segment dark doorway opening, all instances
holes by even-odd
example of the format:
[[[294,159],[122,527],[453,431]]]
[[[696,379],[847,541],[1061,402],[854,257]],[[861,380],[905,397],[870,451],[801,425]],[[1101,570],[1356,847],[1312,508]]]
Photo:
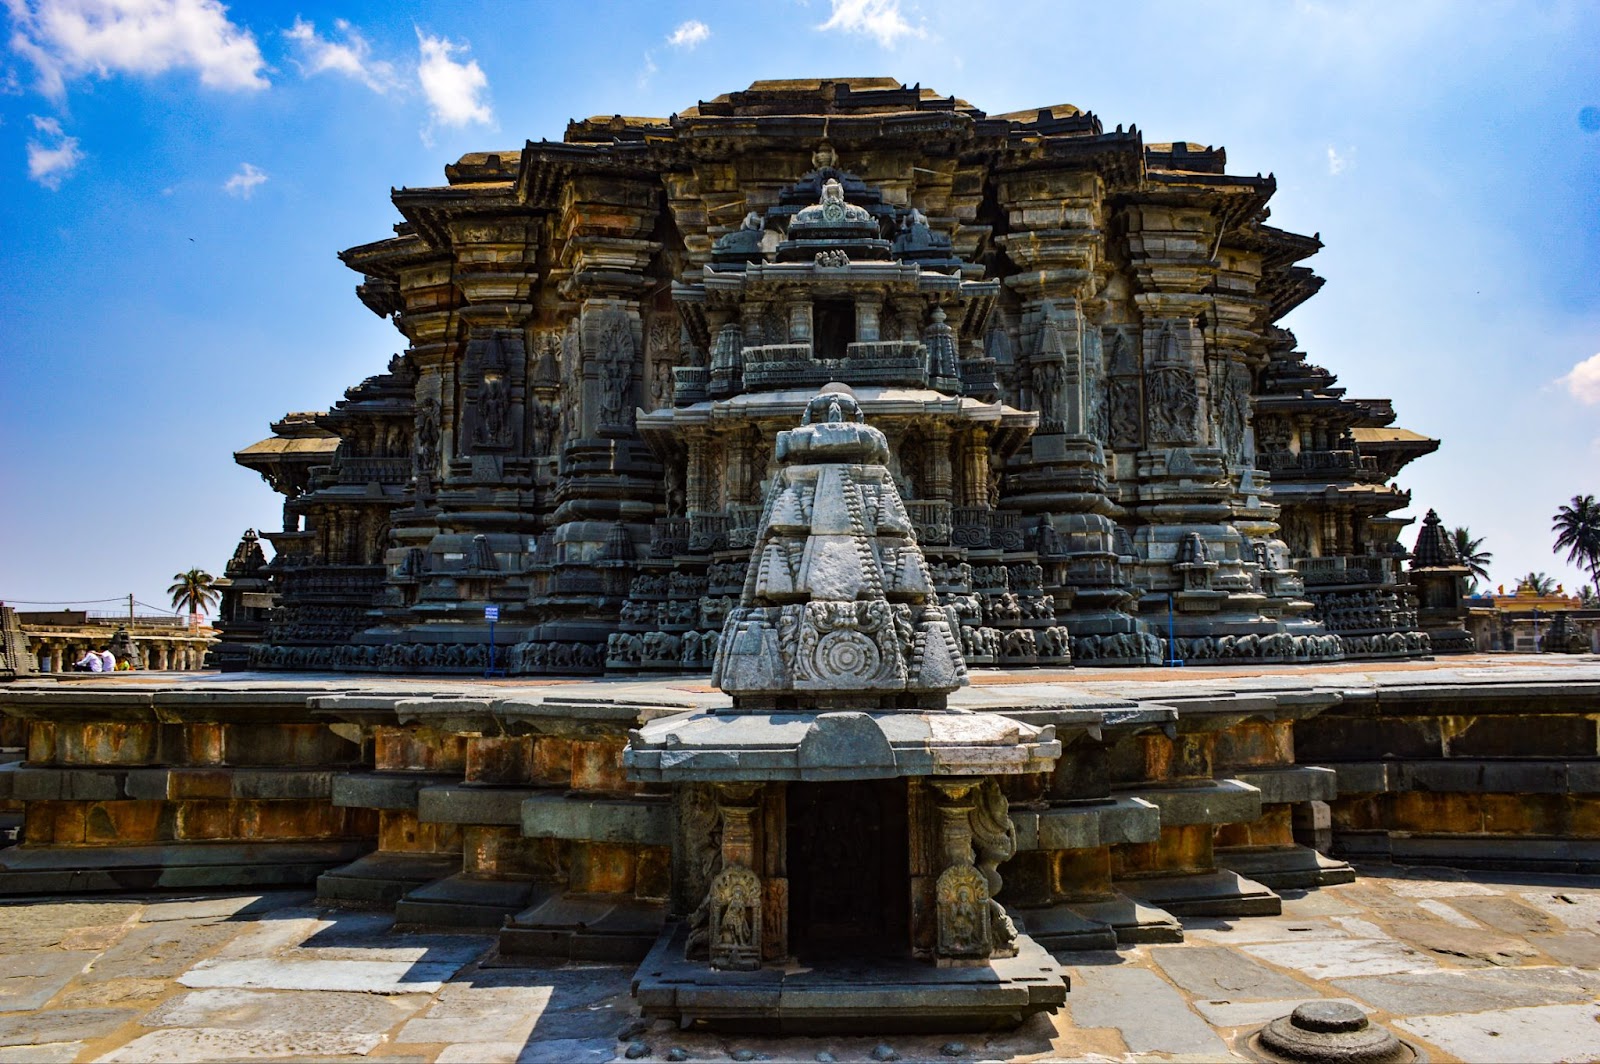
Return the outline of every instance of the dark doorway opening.
[[[844,300],[822,300],[814,304],[813,340],[813,354],[815,358],[834,360],[846,358],[848,345],[855,339],[855,307],[853,302]]]
[[[801,959],[846,955],[909,953],[909,866],[907,792],[904,779],[827,783],[794,783],[788,789],[789,932],[792,951]]]

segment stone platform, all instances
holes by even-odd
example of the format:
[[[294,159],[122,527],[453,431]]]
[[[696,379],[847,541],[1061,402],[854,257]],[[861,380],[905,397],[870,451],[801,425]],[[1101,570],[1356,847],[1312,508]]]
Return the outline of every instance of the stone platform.
[[[1428,1053],[1431,1061],[1600,1060],[1600,889],[1589,879],[1359,864],[1357,883],[1283,893],[1281,918],[1184,918],[1185,941],[1060,955],[1073,986],[1064,1006],[1004,1033],[952,1035],[893,1034],[762,1036],[694,1030],[643,1018],[629,992],[636,965],[586,962],[504,963],[488,933],[438,935],[394,929],[390,915],[313,906],[310,892],[46,896],[0,904],[0,1059],[32,1062],[197,1060],[410,1061],[426,1064],[623,1061],[630,1049],[644,1062],[738,1060],[811,1061],[824,1051],[840,1061],[867,1064],[881,1044],[906,1061],[1243,1061],[1242,1043],[1257,1027],[1308,1000],[1346,1000]]]
[[[676,923],[665,930],[634,976],[634,994],[645,1017],[669,1020],[683,1028],[699,1026],[725,1031],[773,1032],[786,1034],[923,1032],[941,1033],[982,1031],[1010,1028],[1036,1013],[1056,1011],[1066,1000],[1068,985],[1062,969],[1052,956],[1025,934],[1018,934],[1018,955],[973,966],[940,967],[905,956],[799,962],[747,972],[719,971],[683,959],[688,928]]]

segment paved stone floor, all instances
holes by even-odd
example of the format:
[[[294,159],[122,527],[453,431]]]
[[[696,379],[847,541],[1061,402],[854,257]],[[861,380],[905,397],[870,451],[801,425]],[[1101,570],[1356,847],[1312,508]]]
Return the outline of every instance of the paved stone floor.
[[[1315,997],[1351,1000],[1437,1061],[1596,1061],[1600,1050],[1600,882],[1575,877],[1534,879],[1367,865],[1356,883],[1286,897],[1283,917],[1186,921],[1187,943],[1067,956],[1074,984],[1067,1009],[999,1036],[770,1039],[689,1033],[638,1021],[629,996],[630,966],[586,964],[499,965],[491,937],[396,932],[388,915],[313,908],[309,893],[183,897],[45,899],[0,905],[0,1061],[380,1060],[387,1061],[830,1060],[1028,1060],[1235,1060],[1234,1046],[1255,1027]]]

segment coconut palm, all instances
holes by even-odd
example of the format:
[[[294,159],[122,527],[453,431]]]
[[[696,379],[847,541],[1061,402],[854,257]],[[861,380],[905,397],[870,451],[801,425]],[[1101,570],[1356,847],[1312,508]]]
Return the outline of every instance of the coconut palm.
[[[1476,589],[1480,578],[1486,585],[1489,576],[1487,566],[1493,561],[1493,553],[1482,549],[1484,541],[1482,537],[1472,537],[1468,527],[1460,526],[1452,530],[1451,541],[1463,565],[1469,568],[1473,588]]]
[[[1575,496],[1570,504],[1560,506],[1553,519],[1553,529],[1557,534],[1554,548],[1558,552],[1564,548],[1568,551],[1566,559],[1569,563],[1575,563],[1587,569],[1591,578],[1600,583],[1600,508],[1593,495]]]
[[[1583,585],[1578,590],[1578,597],[1582,608],[1589,609],[1600,607],[1600,596],[1592,585]]]
[[[175,611],[188,608],[191,627],[198,627],[200,613],[207,612],[220,598],[220,591],[214,587],[214,577],[203,569],[194,568],[187,571],[174,574],[174,583],[167,589]]]
[[[1543,572],[1535,572],[1531,571],[1518,580],[1519,590],[1524,586],[1528,587],[1534,593],[1540,595],[1549,595],[1554,593],[1556,586],[1556,580]]]

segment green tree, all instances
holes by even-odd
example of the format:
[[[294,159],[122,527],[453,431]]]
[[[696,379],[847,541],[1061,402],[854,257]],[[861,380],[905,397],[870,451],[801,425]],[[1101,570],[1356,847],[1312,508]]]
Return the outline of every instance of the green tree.
[[[1468,527],[1460,526],[1452,530],[1451,537],[1452,543],[1463,564],[1469,568],[1473,590],[1477,588],[1480,578],[1486,586],[1489,578],[1488,565],[1493,561],[1493,553],[1482,549],[1484,541],[1482,537],[1472,537]]]
[[[1518,580],[1519,591],[1522,586],[1528,587],[1535,593],[1541,595],[1549,595],[1554,593],[1556,586],[1556,580],[1543,572],[1529,572]]]
[[[1559,507],[1553,519],[1553,529],[1556,533],[1555,551],[1567,550],[1566,560],[1586,568],[1591,578],[1600,583],[1600,508],[1593,495],[1575,496],[1570,504]]]
[[[1582,608],[1589,609],[1600,607],[1600,594],[1597,594],[1594,586],[1585,584],[1578,589],[1578,595]]]
[[[198,627],[200,613],[207,612],[220,598],[220,591],[214,587],[215,578],[203,569],[194,568],[187,571],[174,574],[174,583],[167,589],[175,611],[185,609],[189,610],[191,627]]]

